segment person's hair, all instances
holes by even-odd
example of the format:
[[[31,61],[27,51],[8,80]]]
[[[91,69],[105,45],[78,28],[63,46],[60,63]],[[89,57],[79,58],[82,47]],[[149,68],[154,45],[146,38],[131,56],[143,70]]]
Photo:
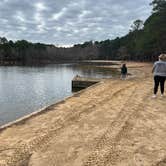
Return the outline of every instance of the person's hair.
[[[160,54],[159,57],[160,60],[165,61],[166,61],[166,54]]]
[[[125,62],[122,66],[122,67],[126,67],[126,66]]]

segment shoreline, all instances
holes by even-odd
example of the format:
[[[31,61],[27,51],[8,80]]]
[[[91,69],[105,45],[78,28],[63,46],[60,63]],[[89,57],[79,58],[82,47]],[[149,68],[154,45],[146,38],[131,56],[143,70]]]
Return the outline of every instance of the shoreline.
[[[70,98],[74,97],[74,96],[83,92],[87,89],[92,88],[95,86],[96,86],[102,82],[102,81],[107,79],[108,78],[104,79],[102,78],[99,80],[101,80],[100,82],[90,86],[77,92],[75,92],[71,95],[60,100],[50,105],[47,105],[39,109],[38,110],[24,116],[0,126],[0,132],[6,129],[7,128],[12,127],[14,125],[19,125],[17,124],[22,123],[27,120],[35,116],[39,115],[48,111],[50,107],[51,107],[55,106],[64,102]],[[121,65],[122,61],[111,61],[97,60],[94,60],[90,61],[81,61],[82,64],[83,63],[88,63],[96,64],[96,67],[108,69],[113,69],[119,70],[120,68],[120,63]],[[129,63],[131,64],[127,67],[131,69],[134,68],[143,67],[143,65],[133,66],[132,63],[137,63],[135,62],[126,62],[124,63]],[[133,73],[127,78],[131,79],[137,77],[135,76],[139,76],[135,73]],[[119,77],[115,77],[114,80],[119,79]],[[105,63],[108,65],[104,66],[103,67],[103,62],[105,65]],[[143,64],[151,64],[149,63],[140,63]],[[102,66],[98,66],[99,62],[101,65]],[[110,64],[114,66],[110,66],[107,64]],[[80,62],[74,62],[76,63],[80,63]],[[111,77],[110,79],[112,79]]]
[[[4,130],[11,127],[15,125],[18,125],[23,123],[27,120],[34,117],[45,113],[51,109],[51,107],[57,106],[62,103],[63,103],[67,100],[78,95],[82,93],[86,90],[90,88],[94,88],[93,87],[98,85],[98,84],[102,83],[103,78],[102,80],[101,78],[101,81],[93,85],[91,85],[91,86],[81,90],[77,92],[75,92],[71,95],[60,100],[50,105],[45,106],[39,109],[38,110],[26,115],[15,120],[7,123],[1,126],[0,127],[0,133]]]
[[[166,152],[166,143],[164,138],[166,137],[165,129],[166,121],[166,114],[165,110],[166,106],[165,98],[158,97],[154,99],[151,98],[153,86],[151,70],[152,64],[147,64],[142,67],[142,63],[137,64],[138,68],[130,70],[137,75],[134,78],[125,80],[115,79],[108,79],[104,80],[68,97],[62,101],[45,109],[45,112],[39,113],[22,122],[3,129],[0,133],[0,165],[5,166],[20,166],[24,165],[29,166],[51,166],[55,165],[62,166],[92,166],[99,165],[104,166],[109,165],[113,165],[117,166],[121,164],[126,165],[158,165],[164,163]]]
[[[23,116],[17,119],[6,123],[7,124],[0,125],[0,132],[5,129],[14,125],[16,125],[23,122],[24,121],[29,119],[30,118],[38,115],[45,112],[45,111],[50,108],[49,107],[60,104],[62,102],[63,102],[69,98],[73,97],[74,96],[76,92],[73,92],[75,93],[70,95],[70,96],[63,98],[60,100],[50,105],[47,105],[33,112]],[[109,68],[108,65],[113,65],[113,66],[117,64],[118,65],[122,62],[120,61],[112,61],[96,60],[91,60],[89,61],[74,61],[76,62],[72,61],[60,61],[56,63],[40,64],[39,66],[43,66],[47,65],[60,64],[71,63],[80,64],[95,65],[95,67],[99,67],[96,65],[99,65],[100,63],[101,67],[100,65],[101,68],[105,68],[105,66],[102,66],[104,64],[106,64],[108,68],[110,69],[110,66]],[[34,65],[30,66],[32,65],[23,65],[15,64],[13,65],[9,64],[9,66],[13,66],[30,67],[35,67]],[[90,87],[88,87],[84,89],[78,91],[77,93],[80,93],[88,88]],[[104,78],[100,78],[99,77],[100,82],[99,83],[104,80]],[[1,65],[7,68],[8,64],[6,65]],[[111,67],[113,70],[114,68],[115,67]],[[89,86],[91,87],[94,85]],[[37,67],[38,67],[38,65],[36,65]],[[106,79],[108,78],[105,78],[105,80]],[[118,78],[113,78],[116,79]]]

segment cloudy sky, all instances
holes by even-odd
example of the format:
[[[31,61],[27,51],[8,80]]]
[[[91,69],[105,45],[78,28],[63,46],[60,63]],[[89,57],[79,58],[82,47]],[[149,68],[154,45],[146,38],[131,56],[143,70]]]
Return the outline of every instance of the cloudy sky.
[[[0,0],[0,37],[4,36],[8,38],[13,40],[24,39],[32,42],[36,42],[51,43],[56,45],[65,46],[83,42],[91,40],[99,40],[112,39],[118,36],[122,36],[129,32],[130,26],[134,20],[139,19],[145,20],[151,13],[151,8],[149,4],[152,0]]]

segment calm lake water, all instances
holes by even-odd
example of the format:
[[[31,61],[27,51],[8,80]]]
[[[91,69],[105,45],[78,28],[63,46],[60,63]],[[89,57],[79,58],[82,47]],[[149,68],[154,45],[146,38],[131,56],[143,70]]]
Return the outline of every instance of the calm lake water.
[[[113,74],[110,70],[106,70],[93,67],[79,65],[73,64],[58,64],[54,65],[50,65],[42,67],[20,67],[16,66],[8,67],[0,67],[0,125],[2,125],[26,115],[35,111],[43,107],[54,103],[72,94],[71,85],[71,81],[75,75],[100,78],[104,77],[110,78]]]

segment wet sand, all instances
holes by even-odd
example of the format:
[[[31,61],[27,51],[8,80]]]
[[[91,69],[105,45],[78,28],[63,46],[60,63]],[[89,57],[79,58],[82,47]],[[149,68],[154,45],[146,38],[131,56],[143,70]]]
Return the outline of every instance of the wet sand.
[[[158,95],[157,99],[152,99],[153,83],[151,71],[152,64],[140,63],[126,63],[129,67],[129,72],[134,75],[127,80],[113,79],[108,79],[90,87],[59,103],[49,107],[42,112],[36,115],[32,115],[31,117],[21,121],[14,125],[9,126],[0,131],[0,166],[113,166],[165,166],[166,164],[166,104],[166,97],[161,97]]]

